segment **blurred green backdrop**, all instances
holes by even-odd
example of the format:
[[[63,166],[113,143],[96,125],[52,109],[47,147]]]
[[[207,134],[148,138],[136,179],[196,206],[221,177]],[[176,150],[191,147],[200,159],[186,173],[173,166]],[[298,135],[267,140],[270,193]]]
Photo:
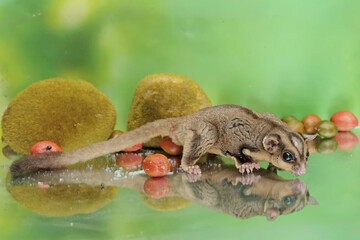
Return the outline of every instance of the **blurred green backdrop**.
[[[124,130],[133,92],[138,81],[145,76],[154,73],[176,73],[192,78],[207,92],[214,104],[233,103],[246,106],[260,112],[269,111],[281,117],[290,114],[300,118],[307,114],[314,113],[325,119],[340,110],[350,110],[360,117],[360,0],[226,0],[222,1],[154,0],[0,0],[0,112],[4,111],[8,102],[20,91],[32,83],[46,78],[59,77],[85,80],[92,83],[113,101],[118,113],[117,127]],[[155,213],[139,203],[137,193],[126,190],[121,191],[117,200],[104,210],[90,215],[61,219],[49,219],[19,208],[4,189],[3,181],[11,161],[2,158],[0,198],[5,202],[1,209],[0,225],[8,229],[1,234],[7,239],[26,238],[31,231],[34,238],[51,236],[55,239],[97,239],[101,236],[135,238],[144,238],[143,231],[160,239],[183,239],[183,232],[188,236],[210,238],[215,236],[219,238],[227,234],[230,239],[238,238],[241,233],[248,238],[253,235],[264,238],[283,238],[302,239],[306,238],[355,239],[359,231],[359,214],[358,201],[360,194],[358,186],[359,150],[353,153],[338,152],[330,159],[320,155],[313,156],[309,173],[302,178],[317,195],[322,207],[279,219],[276,223],[266,223],[265,219],[256,218],[245,222],[223,215],[213,213],[201,207],[191,207],[181,212]],[[74,222],[79,227],[68,235],[68,227]],[[205,216],[206,221],[199,221],[199,216]],[[170,223],[165,230],[160,227]],[[329,171],[339,175],[328,175]],[[160,225],[149,223],[159,221]],[[258,231],[260,225],[264,231]]]
[[[338,110],[349,110],[360,116],[360,67],[360,14],[360,2],[356,0],[328,0],[324,1],[298,0],[276,0],[192,1],[176,0],[168,1],[156,0],[152,1],[48,0],[0,0],[0,64],[1,90],[8,101],[33,82],[52,77],[62,77],[89,81],[112,99],[119,114],[118,126],[124,128],[132,94],[137,83],[144,76],[155,73],[175,73],[191,77],[208,93],[214,104],[233,103],[250,107],[260,112],[267,111],[280,115],[293,114],[299,118],[310,113],[316,113],[325,119]]]

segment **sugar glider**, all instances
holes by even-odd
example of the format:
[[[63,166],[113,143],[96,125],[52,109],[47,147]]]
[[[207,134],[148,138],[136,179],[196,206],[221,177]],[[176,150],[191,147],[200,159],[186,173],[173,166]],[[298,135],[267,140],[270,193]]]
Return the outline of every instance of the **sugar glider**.
[[[205,108],[187,116],[157,120],[146,124],[123,135],[106,141],[100,142],[75,150],[38,155],[26,156],[14,162],[11,166],[11,173],[16,176],[42,169],[56,169],[95,158],[103,155],[120,151],[139,143],[145,142],[156,136],[169,136],[175,144],[183,145],[183,153],[181,163],[183,170],[191,174],[201,174],[201,170],[196,163],[199,158],[207,152],[220,155],[234,160],[236,166],[241,173],[250,172],[255,168],[261,168],[258,162],[265,161],[279,169],[299,175],[305,174],[307,165],[308,151],[305,141],[313,139],[314,135],[304,135],[292,131],[274,115],[267,113],[260,114],[252,110],[238,105],[226,104]]]

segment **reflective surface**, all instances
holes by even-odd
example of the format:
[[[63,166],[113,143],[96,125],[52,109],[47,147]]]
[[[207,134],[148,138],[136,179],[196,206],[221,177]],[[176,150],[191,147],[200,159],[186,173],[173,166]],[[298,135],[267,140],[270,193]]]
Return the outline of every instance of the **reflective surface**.
[[[245,219],[255,216],[265,216],[270,221],[275,220],[279,215],[292,213],[303,209],[306,204],[318,205],[317,201],[310,196],[306,184],[298,180],[286,180],[265,169],[256,170],[252,173],[241,175],[234,165],[225,165],[220,158],[210,156],[201,160],[206,162],[201,164],[203,172],[201,176],[187,174],[182,172],[178,173],[176,167],[179,158],[170,160],[176,165],[168,177],[150,178],[144,174],[141,167],[125,171],[107,163],[106,158],[95,160],[103,162],[104,166],[95,167],[90,162],[83,167],[71,169],[43,172],[15,178],[9,176],[6,180],[7,190],[16,201],[27,208],[43,215],[52,216],[65,216],[83,213],[82,208],[86,209],[85,213],[96,211],[115,197],[117,192],[117,187],[131,189],[139,192],[144,202],[151,207],[156,207],[160,210],[168,210],[170,204],[176,209],[181,209],[183,204],[188,207],[192,202],[219,212]],[[146,154],[125,154],[129,162]],[[177,204],[170,202],[174,200]]]
[[[1,223],[6,229],[0,234],[7,239],[18,239],[29,235],[38,239],[54,238],[59,239],[69,238],[90,239],[105,237],[112,239],[125,238],[145,238],[153,237],[164,239],[171,237],[177,239],[196,236],[201,239],[223,236],[229,238],[236,238],[240,235],[266,237],[268,231],[272,232],[271,238],[283,238],[284,233],[296,232],[292,238],[299,239],[313,235],[336,240],[341,234],[352,240],[357,230],[360,192],[356,183],[359,179],[359,152],[358,147],[350,151],[337,151],[330,155],[315,154],[310,156],[307,174],[297,179],[288,173],[281,172],[277,175],[264,169],[257,171],[252,174],[240,175],[230,160],[220,158],[210,155],[207,159],[203,158],[201,166],[203,173],[200,179],[194,179],[178,170],[180,157],[170,157],[172,166],[171,171],[167,176],[160,178],[149,178],[138,165],[138,159],[154,152],[150,151],[137,155],[130,154],[129,162],[134,158],[134,166],[117,166],[115,156],[102,157],[68,169],[41,172],[18,178],[12,178],[9,172],[9,165],[13,162],[2,154],[1,188],[0,192],[3,200]]]

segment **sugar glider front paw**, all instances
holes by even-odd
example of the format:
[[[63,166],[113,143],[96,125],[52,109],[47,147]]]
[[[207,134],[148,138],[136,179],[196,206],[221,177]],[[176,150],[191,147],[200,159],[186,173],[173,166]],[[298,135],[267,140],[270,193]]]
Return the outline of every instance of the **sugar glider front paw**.
[[[241,164],[239,169],[240,173],[244,174],[246,171],[248,174],[253,172],[253,169],[260,169],[260,167],[261,167],[259,163],[256,163],[249,162]]]

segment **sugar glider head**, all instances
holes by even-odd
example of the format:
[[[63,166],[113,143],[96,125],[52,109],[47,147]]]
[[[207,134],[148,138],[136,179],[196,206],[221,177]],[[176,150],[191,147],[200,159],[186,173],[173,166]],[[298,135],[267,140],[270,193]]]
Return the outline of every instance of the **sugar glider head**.
[[[265,151],[266,151],[271,155],[270,162],[275,166],[281,170],[284,170],[293,173],[297,176],[302,175],[306,173],[307,162],[309,154],[308,149],[306,142],[314,139],[317,135],[304,135],[300,133],[296,132],[292,132],[277,130],[275,129],[263,138],[262,144]]]
[[[307,144],[304,142],[314,139],[317,135],[306,135],[281,128],[274,128],[263,137],[262,142],[262,149],[257,152],[252,152],[248,149],[243,149],[243,154],[249,157],[255,161],[266,161],[270,163],[279,169],[287,171],[293,173],[297,176],[302,175],[306,173],[307,161],[308,156],[309,156]]]
[[[317,205],[319,204],[315,198],[310,195],[306,184],[298,179],[294,180],[286,181],[275,181],[272,185],[271,190],[268,194],[264,202],[264,214],[269,221],[273,221],[280,215],[285,215],[302,210],[306,205]]]

